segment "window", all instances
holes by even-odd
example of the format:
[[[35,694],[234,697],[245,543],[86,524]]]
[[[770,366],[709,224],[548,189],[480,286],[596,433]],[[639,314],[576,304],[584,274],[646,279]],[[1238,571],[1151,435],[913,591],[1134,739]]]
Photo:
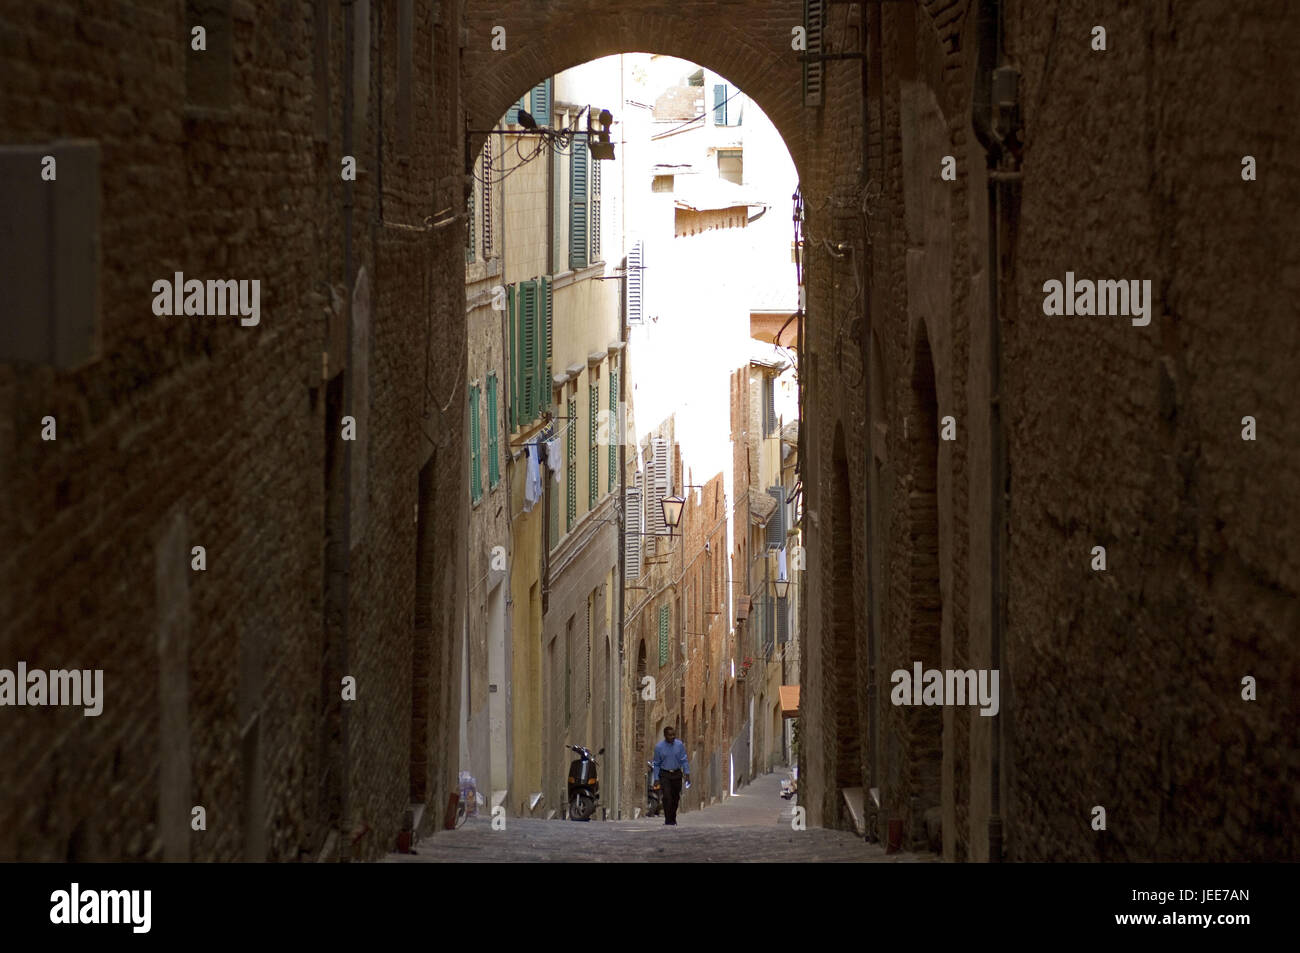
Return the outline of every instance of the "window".
[[[569,268],[575,270],[586,267],[588,263],[588,246],[589,158],[589,151],[584,139],[576,136],[572,144],[569,167]]]
[[[658,625],[659,649],[659,664],[661,668],[668,663],[670,646],[669,637],[669,623],[670,611],[668,605],[664,605],[659,608]]]
[[[778,422],[775,407],[775,379],[770,376],[766,376],[763,383],[764,391],[764,437],[771,436],[777,428]]]
[[[619,387],[619,370],[617,356],[612,356],[611,361],[609,383],[609,411],[607,427],[608,453],[608,492],[614,492],[617,480],[617,451],[621,441],[621,429],[618,417]]]
[[[645,254],[644,243],[639,240],[633,243],[627,257],[626,282],[626,319],[628,324],[643,324],[643,299],[645,284]]]
[[[507,289],[510,332],[510,369],[512,389],[510,416],[512,427],[526,427],[549,408],[550,389],[551,324],[551,285],[548,277],[520,282]]]
[[[470,387],[469,397],[470,431],[470,448],[471,454],[470,479],[471,499],[473,503],[477,503],[481,498],[482,494],[481,479],[481,466],[479,404],[480,387],[475,384]]]
[[[572,679],[573,639],[574,617],[570,616],[566,626],[565,651],[565,682],[564,686],[565,708],[565,725],[569,724],[571,719],[572,697]]]
[[[576,444],[577,402],[576,397],[571,397],[567,403],[568,426],[566,432],[566,533],[572,530],[576,517],[576,470],[577,448]]]
[[[727,150],[718,150],[717,155],[719,177],[727,181],[737,184],[743,184],[743,151],[738,149],[729,149]]]
[[[490,135],[485,141],[482,153],[481,172],[479,177],[478,188],[480,193],[482,220],[482,258],[485,260],[491,256],[493,233],[492,204],[492,140]]]
[[[599,379],[595,378],[589,387],[589,508],[595,508],[599,493],[599,461],[598,428],[597,423],[599,415]]]
[[[498,417],[498,383],[497,376],[494,370],[487,378],[487,416],[488,438],[488,470],[489,488],[494,489],[500,481],[498,453],[499,444]]]
[[[727,125],[728,87],[724,84],[715,84],[713,87],[714,98],[713,113],[713,120],[715,125]]]

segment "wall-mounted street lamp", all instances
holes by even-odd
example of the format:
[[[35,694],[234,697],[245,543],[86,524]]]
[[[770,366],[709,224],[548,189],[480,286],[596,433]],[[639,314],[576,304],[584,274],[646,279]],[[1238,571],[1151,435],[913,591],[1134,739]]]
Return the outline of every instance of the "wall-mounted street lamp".
[[[773,585],[774,593],[778,599],[783,599],[787,596],[790,583],[788,579],[782,578],[773,581]]]
[[[665,525],[670,529],[670,536],[679,535],[671,531],[679,527],[685,502],[684,497],[677,496],[664,498],[661,503]]]

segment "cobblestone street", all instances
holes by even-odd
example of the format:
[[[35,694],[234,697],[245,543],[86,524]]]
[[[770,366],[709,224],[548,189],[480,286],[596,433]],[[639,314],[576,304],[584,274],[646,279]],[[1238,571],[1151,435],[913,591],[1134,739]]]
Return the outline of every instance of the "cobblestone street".
[[[905,853],[886,855],[883,846],[867,843],[849,832],[814,829],[799,831],[791,829],[792,805],[779,797],[781,772],[762,776],[723,803],[700,811],[679,814],[677,828],[666,827],[661,818],[582,823],[509,818],[505,831],[493,831],[487,814],[470,820],[460,830],[440,832],[419,842],[414,854],[389,854],[385,861],[398,862],[670,862],[932,862],[935,855]]]

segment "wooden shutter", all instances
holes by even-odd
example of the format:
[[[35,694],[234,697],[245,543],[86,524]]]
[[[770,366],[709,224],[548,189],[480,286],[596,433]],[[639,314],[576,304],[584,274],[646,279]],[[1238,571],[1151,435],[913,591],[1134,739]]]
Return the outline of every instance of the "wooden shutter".
[[[611,359],[609,391],[609,413],[607,429],[608,449],[608,491],[613,492],[616,487],[618,466],[617,461],[617,452],[622,440],[620,422],[618,418],[619,386],[619,370],[616,356]]]
[[[625,577],[633,579],[639,578],[642,570],[642,546],[644,526],[642,474],[637,472],[633,486],[626,487],[625,504]]]
[[[643,324],[644,252],[644,243],[639,240],[634,242],[628,254],[626,281],[626,314],[628,324]]]
[[[551,410],[552,380],[553,299],[552,283],[550,277],[541,277],[540,282],[541,290],[540,313],[540,330],[538,340],[540,351],[537,358],[537,405],[539,413]]]
[[[667,665],[669,658],[669,608],[666,604],[659,608],[658,626],[659,646],[659,663],[660,667]]]
[[[770,377],[763,377],[763,437],[772,437],[772,430],[776,430],[776,381]]]
[[[508,124],[518,124],[518,113],[520,109],[528,110],[530,93],[525,93],[517,102],[513,103],[506,113],[505,122]]]
[[[588,171],[589,153],[585,140],[574,138],[570,166],[570,215],[569,238],[569,265],[571,269],[585,268],[588,263]]]
[[[481,184],[480,182],[482,218],[482,256],[485,261],[491,255],[493,234],[492,203],[492,137],[488,136],[485,142],[483,150]]]
[[[764,612],[763,653],[766,658],[770,659],[773,651],[774,621],[774,601],[771,596],[764,596]]]
[[[487,416],[488,438],[488,471],[489,487],[494,488],[499,483],[500,477],[498,457],[498,396],[498,381],[494,372],[487,378]]]
[[[589,507],[594,508],[599,494],[599,457],[598,434],[599,400],[599,378],[589,386]]]
[[[648,532],[654,535],[666,535],[668,530],[664,523],[662,501],[668,494],[668,467],[667,441],[660,438],[654,438],[651,443],[651,448],[647,463],[647,490],[646,497]]]
[[[568,399],[567,406],[568,425],[567,430],[566,452],[566,532],[571,531],[576,518],[576,471],[577,449],[576,443],[577,403],[576,397]]]
[[[522,405],[522,414],[521,421],[526,424],[534,420],[537,414],[538,298],[536,281],[527,281],[520,284],[522,323],[521,358],[523,365],[523,379],[521,383]]]
[[[823,32],[825,0],[805,0],[804,13],[807,53],[811,56],[819,56],[823,51]],[[805,107],[818,107],[822,104],[823,61],[819,59],[805,59],[803,73],[803,101]]]
[[[601,198],[601,172],[604,161],[592,159],[590,169],[591,177],[590,212],[590,250],[589,261],[594,262],[601,260],[600,241],[601,237],[600,222]]]
[[[479,416],[479,388],[476,384],[470,387],[469,401],[471,458],[470,477],[471,498],[473,502],[477,502],[481,496],[481,455],[480,442],[481,436]]]
[[[713,89],[714,95],[713,118],[715,125],[727,125],[727,86],[724,84],[714,84]]]
[[[776,607],[776,625],[777,643],[782,644],[789,642],[789,602],[788,597],[778,597]]]
[[[516,311],[516,287],[512,285],[507,288],[507,294],[509,317],[509,412],[510,426],[513,431],[519,426],[520,396],[520,368]]]
[[[776,500],[776,507],[766,526],[766,545],[769,550],[782,548],[785,544],[785,518],[786,508],[784,487],[778,485],[768,488],[768,494]]]
[[[531,105],[526,107],[530,112],[539,126],[551,124],[552,80],[548,78],[533,88],[530,93]]]

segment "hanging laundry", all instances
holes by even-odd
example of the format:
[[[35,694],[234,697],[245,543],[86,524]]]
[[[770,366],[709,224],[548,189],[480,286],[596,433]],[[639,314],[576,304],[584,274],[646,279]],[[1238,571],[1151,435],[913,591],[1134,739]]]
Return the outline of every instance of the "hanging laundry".
[[[560,484],[562,467],[561,456],[561,442],[558,437],[553,437],[546,443],[547,465],[554,477],[555,483]]]
[[[524,512],[530,512],[534,505],[542,497],[542,482],[540,474],[540,458],[537,445],[531,442],[526,448],[527,464],[525,486]]]

